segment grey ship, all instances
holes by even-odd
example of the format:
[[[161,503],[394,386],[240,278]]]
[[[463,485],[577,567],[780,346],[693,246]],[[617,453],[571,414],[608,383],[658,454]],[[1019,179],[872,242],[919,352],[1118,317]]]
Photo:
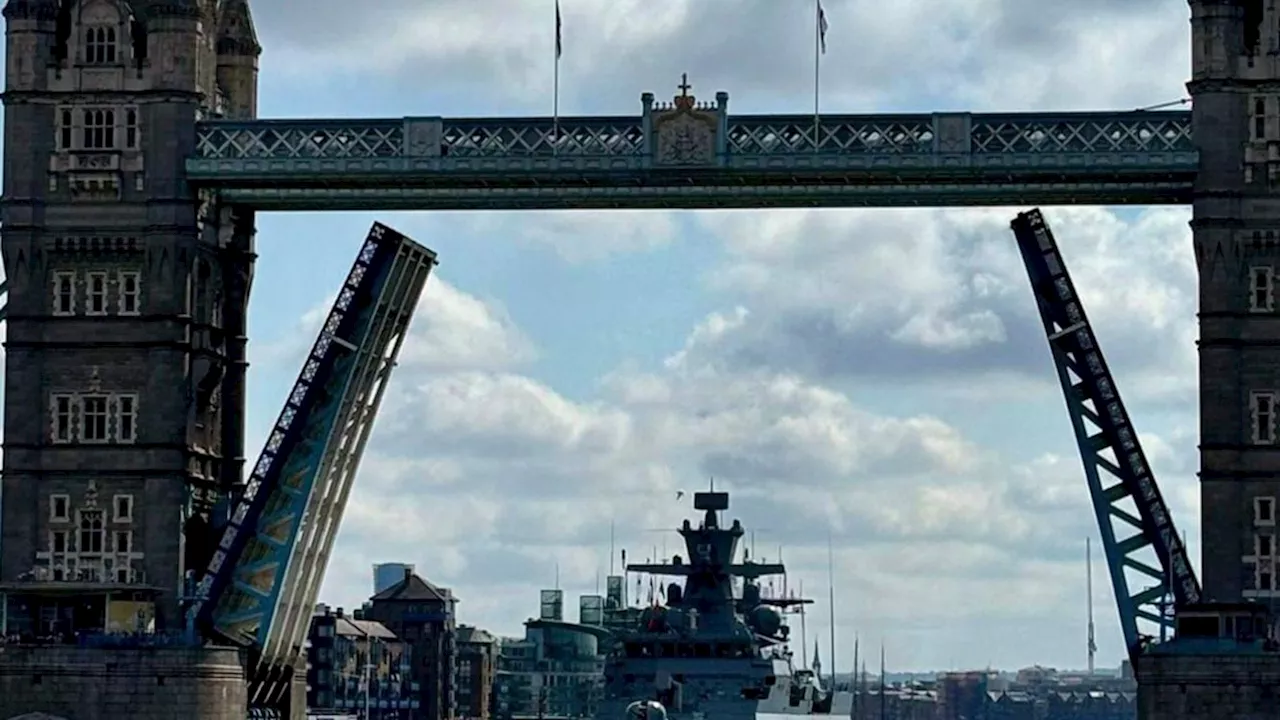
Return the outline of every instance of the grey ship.
[[[696,529],[686,518],[679,532],[685,542],[689,561],[675,555],[670,564],[628,564],[626,570],[653,575],[684,577],[683,585],[672,582],[665,591],[665,605],[656,604],[643,610],[635,627],[618,631],[604,670],[604,695],[597,715],[603,719],[635,718],[683,720],[752,720],[769,715],[851,714],[852,695],[823,688],[815,671],[795,670],[787,643],[790,634],[780,611],[811,600],[763,598],[758,578],[785,574],[782,563],[733,562],[744,530],[736,518],[728,529],[720,525],[719,512],[729,509],[728,493],[711,491],[694,493],[694,508],[706,514]],[[733,578],[742,579],[742,594],[735,598]]]

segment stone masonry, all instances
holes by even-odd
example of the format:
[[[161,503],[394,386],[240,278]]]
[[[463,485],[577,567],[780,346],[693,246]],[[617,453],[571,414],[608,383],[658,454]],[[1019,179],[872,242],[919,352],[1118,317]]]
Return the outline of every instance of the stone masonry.
[[[240,652],[234,649],[208,648],[91,649],[70,647],[38,648],[0,647],[0,717],[9,718],[36,711],[71,720],[245,720],[246,688]]]
[[[214,501],[240,481],[243,461],[244,320],[252,259],[251,234],[218,232],[217,224],[183,180],[183,159],[194,151],[196,120],[218,113],[252,113],[256,108],[256,46],[246,0],[76,0],[9,0],[5,6],[7,54],[1,249],[9,285],[0,585],[9,596],[66,590],[48,585],[75,581],[93,593],[122,591],[153,596],[156,629],[180,629],[183,574],[206,564],[209,552],[208,513]]]

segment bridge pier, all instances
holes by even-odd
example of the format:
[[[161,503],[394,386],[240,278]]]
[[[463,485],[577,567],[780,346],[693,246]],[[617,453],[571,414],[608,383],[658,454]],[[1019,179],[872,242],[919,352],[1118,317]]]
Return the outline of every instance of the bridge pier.
[[[0,654],[0,718],[10,718],[36,712],[78,720],[246,720],[246,685],[243,653],[235,649],[191,647],[104,647],[6,646]]]

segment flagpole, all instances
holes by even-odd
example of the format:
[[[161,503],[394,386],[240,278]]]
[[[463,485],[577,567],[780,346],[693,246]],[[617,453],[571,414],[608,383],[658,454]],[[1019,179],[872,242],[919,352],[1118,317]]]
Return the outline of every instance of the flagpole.
[[[820,141],[820,114],[819,98],[820,92],[820,61],[822,38],[822,13],[821,0],[815,0],[814,32],[815,30],[814,58],[814,153],[818,152]]]
[[[562,52],[561,17],[559,0],[555,0],[555,58],[553,76],[553,132],[552,143],[553,155],[558,155],[559,138],[560,134],[559,113],[559,65]]]

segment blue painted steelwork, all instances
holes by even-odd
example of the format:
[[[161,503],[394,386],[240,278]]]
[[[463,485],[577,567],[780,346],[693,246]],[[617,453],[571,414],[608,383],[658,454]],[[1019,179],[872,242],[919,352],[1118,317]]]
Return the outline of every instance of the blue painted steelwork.
[[[435,254],[383,225],[375,224],[340,292],[259,459],[207,571],[197,587],[191,613],[204,635],[256,649],[259,667],[284,669],[292,665],[302,644],[302,637],[284,637],[293,624],[275,621],[288,596],[294,603],[306,601],[289,581],[315,559],[303,539],[312,537],[315,521],[322,512],[339,516],[346,497],[344,490],[335,508],[330,491],[336,479],[348,490],[403,331],[435,259]],[[288,672],[259,672],[277,683],[287,681]],[[391,315],[399,332],[389,335],[381,330]]]
[[[7,296],[8,284],[7,279],[0,282],[0,295],[4,296],[5,300],[4,304],[0,305],[0,322],[4,322],[7,317]]]
[[[1150,468],[1054,238],[1039,210],[1019,214],[1011,224],[1037,303],[1080,452],[1108,563],[1123,632],[1131,660],[1152,640],[1161,639],[1173,625],[1163,600],[1171,594],[1173,607],[1178,609],[1201,601],[1201,587]],[[1137,581],[1151,584],[1137,592],[1129,586],[1131,572]],[[1142,632],[1153,625],[1155,632]]]
[[[435,118],[221,121],[201,123],[197,129],[197,154],[185,162],[189,181],[219,190],[223,200],[271,210],[326,209],[476,209],[932,206],[1023,204],[1187,204],[1198,165],[1188,112],[854,115],[822,115],[816,145],[813,115],[731,116],[723,92],[712,105],[656,106],[646,93],[640,117],[563,117],[557,126],[551,117],[494,119]],[[683,111],[706,121],[708,155],[672,163],[662,140],[662,121]]]

